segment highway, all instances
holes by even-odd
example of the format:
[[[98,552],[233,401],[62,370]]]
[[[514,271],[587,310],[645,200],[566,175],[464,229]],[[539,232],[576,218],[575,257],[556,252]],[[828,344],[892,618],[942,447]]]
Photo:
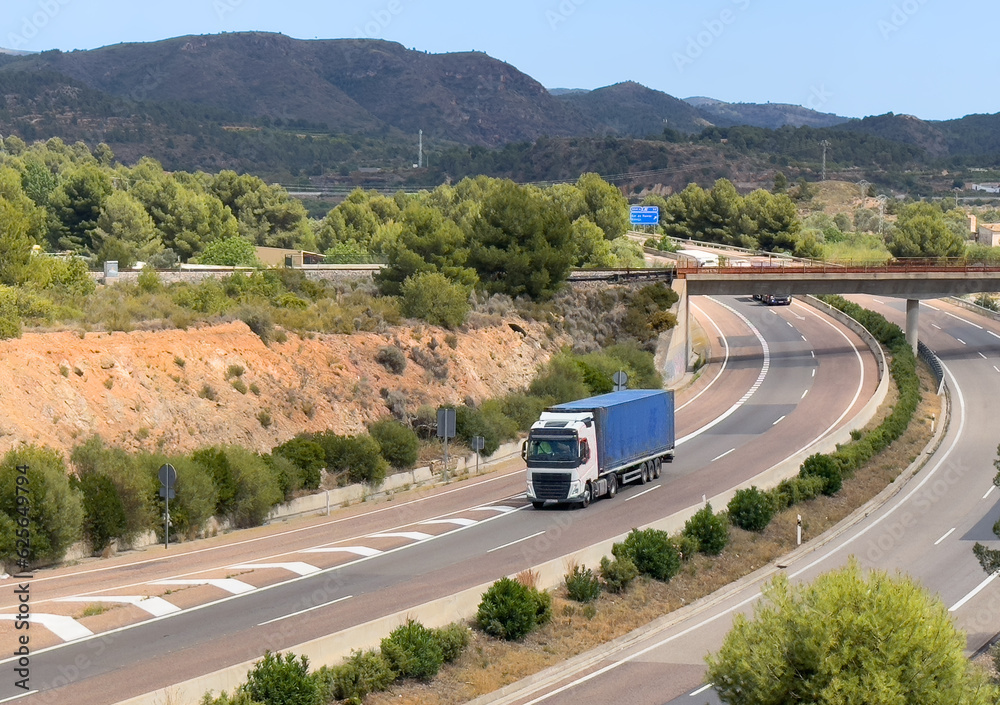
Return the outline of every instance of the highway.
[[[645,525],[750,478],[795,453],[853,416],[871,395],[877,382],[874,361],[859,339],[805,306],[768,308],[743,297],[697,300],[694,310],[712,341],[714,361],[691,388],[678,397],[678,458],[650,487],[627,487],[613,500],[599,500],[586,510],[531,510],[523,498],[523,464],[517,462],[489,477],[422,491],[372,507],[361,506],[284,527],[268,527],[166,551],[159,557],[155,551],[38,574],[32,584],[32,611],[57,617],[77,616],[86,604],[101,602],[120,605],[106,613],[73,621],[95,634],[68,641],[34,623],[31,686],[39,691],[21,702],[109,704],[262,655],[264,648],[283,649],[510,574]],[[0,702],[21,694],[9,679],[0,683]],[[0,615],[16,611],[7,580]],[[9,641],[13,624],[0,621],[0,633]]]
[[[855,521],[785,560],[764,570],[684,612],[617,653],[596,650],[547,681],[524,689],[511,697],[491,700],[497,703],[563,703],[600,702],[612,696],[639,705],[720,702],[704,680],[704,655],[719,648],[736,612],[751,613],[762,584],[781,569],[793,580],[807,581],[856,557],[863,567],[900,571],[912,576],[937,595],[950,610],[958,626],[967,632],[969,654],[990,641],[1000,627],[1000,585],[985,575],[970,551],[974,541],[998,543],[991,528],[1000,515],[1000,494],[992,484],[1000,435],[996,423],[1000,382],[1000,323],[983,319],[943,301],[922,302],[921,337],[943,362],[951,399],[951,421],[938,450],[914,477],[888,489],[889,499],[881,507],[859,514]],[[868,296],[850,297],[901,325],[905,317],[905,302]]]

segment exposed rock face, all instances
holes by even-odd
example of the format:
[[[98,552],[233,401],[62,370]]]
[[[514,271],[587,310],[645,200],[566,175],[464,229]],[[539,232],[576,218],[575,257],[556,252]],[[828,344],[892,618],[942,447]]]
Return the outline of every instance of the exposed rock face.
[[[437,328],[397,329],[388,334],[318,335],[306,339],[290,333],[286,342],[266,345],[241,322],[183,330],[123,333],[26,333],[21,339],[0,341],[0,452],[22,443],[37,443],[68,450],[95,432],[111,444],[134,450],[188,451],[208,444],[232,443],[265,452],[303,430],[331,430],[342,434],[363,432],[365,424],[390,414],[385,397],[404,401],[411,414],[422,404],[460,403],[468,397],[478,401],[526,386],[549,355],[535,342],[542,333],[532,324],[518,321],[526,336],[505,325],[451,334]],[[396,345],[408,356],[403,373],[395,375],[375,360],[381,347]]]

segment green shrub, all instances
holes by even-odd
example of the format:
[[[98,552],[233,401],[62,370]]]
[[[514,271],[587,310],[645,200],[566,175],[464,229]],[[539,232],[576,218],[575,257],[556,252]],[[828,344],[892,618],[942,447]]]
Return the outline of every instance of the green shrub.
[[[471,636],[469,628],[464,624],[459,622],[455,622],[447,626],[433,630],[442,652],[442,655],[445,663],[449,663],[457,659],[468,645]]]
[[[137,285],[140,291],[144,293],[157,293],[163,290],[163,284],[160,275],[150,265],[145,265],[137,278]]]
[[[755,486],[750,488],[738,490],[727,506],[730,522],[735,526],[748,531],[762,532],[770,523],[775,509],[772,497]]]
[[[418,459],[420,444],[417,434],[409,427],[397,421],[390,419],[383,419],[369,425],[369,434],[377,442],[382,456],[391,467],[403,469],[413,467]]]
[[[435,272],[422,272],[408,277],[403,281],[401,291],[403,316],[422,319],[433,325],[439,325],[449,328],[460,326],[464,322],[470,308],[469,299],[470,290],[467,286],[450,280],[442,274]]]
[[[504,415],[500,403],[492,400],[483,403],[482,408],[478,409],[466,406],[456,407],[456,435],[458,439],[470,446],[473,437],[482,436],[484,440],[483,455],[488,456],[494,454],[502,443],[516,437],[518,430],[516,422]]]
[[[407,360],[405,354],[397,346],[385,346],[380,348],[376,355],[375,360],[389,371],[395,374],[401,374],[405,369],[407,365]]]
[[[800,477],[818,477],[824,479],[823,494],[830,496],[834,495],[841,489],[843,480],[841,470],[835,460],[830,456],[822,454],[814,454],[804,461],[800,469]]]
[[[267,517],[271,509],[284,498],[277,479],[262,457],[238,446],[218,446],[198,450],[191,457],[207,470],[217,489],[217,514],[229,518],[237,528],[242,528],[260,525]]]
[[[824,479],[819,477],[811,477],[805,478],[798,476],[783,481],[768,493],[776,511],[780,511],[789,507],[812,499],[820,495],[826,483]]]
[[[272,454],[282,455],[292,461],[300,470],[301,486],[307,489],[314,490],[319,487],[321,480],[321,472],[325,465],[326,458],[323,447],[314,441],[301,437],[296,437],[272,449]]]
[[[244,374],[245,370],[243,366],[238,364],[231,364],[227,366],[225,377],[226,381],[235,378],[239,378]]]
[[[569,598],[577,602],[586,603],[597,599],[601,591],[600,581],[591,569],[576,565],[564,578]]]
[[[81,494],[71,486],[63,456],[55,450],[33,446],[21,446],[6,452],[0,465],[0,513],[6,514],[20,529],[28,529],[32,541],[26,559],[32,565],[60,560],[72,544],[81,537],[83,513]],[[29,466],[25,474],[31,498],[30,512],[26,518],[20,510],[24,505],[17,500],[18,477],[22,476],[17,466]],[[7,554],[0,557],[3,561],[13,564],[16,560],[15,545],[11,541]],[[19,485],[25,487],[23,480]]]
[[[207,469],[189,457],[177,456],[171,457],[155,454],[140,453],[136,459],[136,464],[150,485],[155,488],[159,486],[158,474],[161,467],[168,463],[174,466],[177,474],[176,487],[176,497],[170,501],[171,528],[171,536],[193,538],[198,535],[215,512],[217,507],[218,491]],[[154,518],[153,525],[162,540],[163,523],[161,518],[166,504],[153,490]]]
[[[518,430],[528,430],[534,422],[538,420],[540,414],[548,404],[546,399],[521,393],[513,393],[496,400],[501,412],[515,424]]]
[[[619,559],[626,557],[632,561],[640,573],[664,582],[668,581],[680,570],[680,558],[677,550],[666,532],[654,529],[639,530],[634,528],[623,542],[613,544],[612,554]]]
[[[626,590],[639,573],[634,563],[627,557],[617,558],[612,560],[605,556],[600,561],[600,573],[605,589],[613,593],[620,593]]]
[[[269,409],[261,409],[256,416],[261,426],[266,429],[271,425],[273,421],[271,413]]]
[[[505,577],[494,583],[484,594],[478,608],[476,620],[480,629],[489,635],[501,639],[512,641],[520,640],[538,626],[547,622],[551,617],[551,598],[548,594],[526,586],[515,580]]]
[[[313,675],[320,684],[321,698],[324,703],[338,700],[360,705],[368,694],[387,690],[396,678],[396,673],[379,650],[356,651],[341,664],[333,668],[323,667]]]
[[[378,442],[371,436],[367,434],[356,436],[339,437],[333,434],[322,434],[314,438],[324,449],[329,472],[345,473],[347,481],[351,483],[365,483],[375,487],[385,479],[388,464],[381,454]]]
[[[85,514],[85,529],[92,540],[97,539],[97,543],[92,543],[95,549],[101,549],[112,537],[128,543],[153,526],[157,513],[154,509],[153,502],[159,484],[140,465],[137,457],[121,449],[106,446],[100,437],[95,435],[71,451],[70,461],[77,475],[83,482]],[[114,523],[104,524],[106,520],[97,516],[101,511],[92,502],[103,504],[109,499],[105,491],[105,500],[97,500],[97,495],[101,494],[96,485],[85,481],[91,475],[102,475],[113,484],[118,501],[107,505],[108,519],[118,511],[112,505],[120,503],[124,521],[117,530],[107,534],[107,529]],[[88,492],[91,497],[91,510],[86,509]],[[99,539],[103,531],[106,539]],[[104,529],[97,528],[103,523]]]
[[[83,523],[84,534],[94,551],[101,551],[113,541],[124,536],[127,526],[126,516],[124,506],[115,486],[109,477],[100,473],[89,473],[81,478],[71,477],[71,484],[81,492],[84,518]]]
[[[243,308],[238,313],[238,318],[244,322],[261,340],[265,345],[269,344],[275,337],[275,330],[272,315],[268,309],[261,307]]]
[[[420,622],[410,620],[398,627],[381,641],[381,651],[383,656],[397,675],[401,678],[412,678],[425,681],[431,680],[438,672],[444,661],[442,649],[434,631],[423,626]]]
[[[296,491],[300,490],[303,486],[302,469],[291,460],[280,454],[272,453],[264,458],[272,474],[275,478],[279,489],[286,501],[290,500]]]
[[[217,398],[217,394],[213,387],[212,387],[205,382],[198,393],[198,397],[206,399],[210,401],[215,401]]]
[[[250,671],[242,688],[254,701],[258,701],[266,705],[321,705],[319,682],[309,674],[307,656],[297,657],[290,653],[282,655],[267,651],[262,659],[256,662]]]
[[[694,514],[685,524],[683,531],[684,535],[694,539],[698,542],[699,551],[708,555],[717,555],[721,553],[729,541],[729,525],[725,516],[713,514],[710,502],[704,507]]]
[[[247,387],[242,379],[237,378],[230,382],[233,389],[244,395],[247,393]]]
[[[563,403],[573,400],[585,398],[591,393],[585,381],[583,373],[572,357],[566,353],[562,353],[553,357],[531,383],[529,389],[532,395],[546,399],[548,404],[557,403]]]
[[[206,693],[200,702],[200,705],[263,705],[253,699],[249,694],[242,690],[238,690],[231,696],[224,692],[213,699],[210,693]]]

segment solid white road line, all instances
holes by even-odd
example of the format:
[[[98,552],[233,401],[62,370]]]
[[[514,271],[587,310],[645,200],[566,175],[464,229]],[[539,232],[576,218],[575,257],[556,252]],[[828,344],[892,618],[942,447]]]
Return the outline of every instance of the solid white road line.
[[[642,496],[660,488],[660,485],[656,485],[646,490],[634,495],[627,498],[623,501],[627,502]]]
[[[776,425],[786,418],[784,415],[782,416],[772,423],[772,427]]]
[[[952,528],[947,532],[932,545],[938,546],[936,545],[938,545],[942,542],[956,530],[956,528]]]
[[[982,499],[986,499],[996,488],[995,484],[990,486],[990,487],[985,494],[984,494]]]
[[[925,306],[930,309],[936,311],[940,311],[940,309],[930,304],[925,302],[921,302],[921,305]]]
[[[270,620],[258,624],[257,626],[263,626],[296,616],[350,599],[352,596],[348,595],[325,603],[308,608]]]
[[[439,519],[420,522],[418,525],[445,525],[470,526],[479,523],[475,520],[464,518],[450,518],[448,519]]]
[[[38,624],[46,628],[63,641],[68,642],[90,636],[94,633],[71,617],[66,616],[32,612],[28,620],[30,624]],[[18,615],[10,615],[4,614],[0,616],[0,620],[14,621]]]
[[[342,552],[365,557],[369,557],[377,555],[383,552],[382,550],[361,546],[347,546],[345,547],[328,547],[308,549],[301,552],[306,553],[333,553]]]
[[[953,612],[959,609],[970,600],[989,585],[998,575],[998,573],[993,573],[984,580],[975,588],[951,607],[949,608],[949,612]]]
[[[733,448],[712,459],[710,462],[714,462],[732,453],[737,449]]]
[[[504,514],[514,511],[518,508],[501,505],[494,505],[492,506],[483,506],[471,508],[469,511],[495,511]]]
[[[255,590],[255,587],[242,581],[235,579],[225,578],[227,579],[175,579],[155,581],[150,583],[152,585],[167,585],[188,586],[209,585],[227,591],[234,595],[244,594]]]
[[[302,562],[280,562],[278,563],[248,563],[232,565],[227,568],[237,570],[276,569],[288,570],[301,576],[308,575],[319,571],[318,567]]]
[[[72,597],[55,598],[54,602],[107,602],[131,604],[154,616],[160,616],[180,611],[180,608],[159,597],[129,596],[76,596]]]
[[[713,687],[714,683],[709,683],[689,694],[690,697],[694,697]]]
[[[33,690],[24,693],[1,700],[0,699],[0,704],[2,704],[10,702],[41,692],[37,690]]]
[[[881,305],[885,305],[885,302],[877,299],[874,299],[873,297],[873,301],[877,304]]]
[[[680,411],[692,403],[706,392],[723,374],[728,364],[730,353],[730,348],[728,342],[717,323],[705,311],[695,304],[690,305],[701,313],[709,322],[715,328],[724,347],[724,355],[722,365],[714,378],[697,394],[685,403],[675,410]]]
[[[431,538],[432,535],[426,533],[413,531],[411,532],[387,532],[371,534],[367,535],[367,538],[403,538],[415,541],[421,541]]]
[[[487,550],[487,554],[506,548],[542,535],[546,532],[544,531],[540,531],[533,534],[507,543],[497,547]]]

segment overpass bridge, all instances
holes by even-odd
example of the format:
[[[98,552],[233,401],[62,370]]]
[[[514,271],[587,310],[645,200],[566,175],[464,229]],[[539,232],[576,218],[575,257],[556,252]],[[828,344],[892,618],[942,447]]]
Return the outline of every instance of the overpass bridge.
[[[963,262],[938,263],[898,261],[890,264],[880,265],[785,264],[757,263],[740,267],[679,267],[675,269],[673,287],[681,297],[682,312],[681,317],[684,326],[685,346],[690,360],[690,347],[688,297],[695,295],[744,295],[758,293],[785,295],[866,294],[906,299],[906,337],[916,355],[918,343],[919,299],[1000,291],[1000,266]]]

